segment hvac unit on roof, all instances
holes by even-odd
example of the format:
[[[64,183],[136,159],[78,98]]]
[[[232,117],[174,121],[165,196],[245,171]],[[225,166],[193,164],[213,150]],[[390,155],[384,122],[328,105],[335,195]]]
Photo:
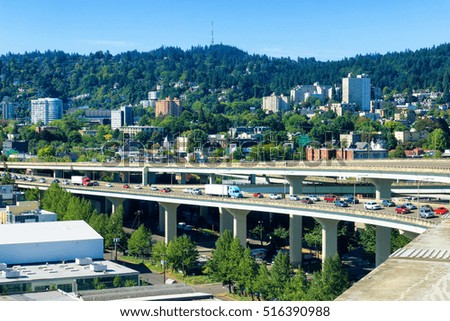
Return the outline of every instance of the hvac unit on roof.
[[[2,271],[1,272],[2,277],[7,278],[19,278],[20,276],[20,271],[12,269],[6,269]]]
[[[0,271],[6,270],[7,268],[7,264],[5,263],[0,263]]]
[[[75,263],[82,266],[84,265],[88,265],[92,263],[92,258],[88,257],[84,257],[86,258],[77,258],[75,259]]]
[[[90,265],[90,270],[96,272],[103,272],[107,271],[107,265],[103,264],[95,263],[91,264]]]

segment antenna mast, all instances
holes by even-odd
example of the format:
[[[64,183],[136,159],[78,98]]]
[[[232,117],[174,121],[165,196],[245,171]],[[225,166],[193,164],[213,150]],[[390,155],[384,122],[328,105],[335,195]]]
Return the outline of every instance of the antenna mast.
[[[214,38],[213,25],[213,21],[211,21],[211,45],[214,45]]]

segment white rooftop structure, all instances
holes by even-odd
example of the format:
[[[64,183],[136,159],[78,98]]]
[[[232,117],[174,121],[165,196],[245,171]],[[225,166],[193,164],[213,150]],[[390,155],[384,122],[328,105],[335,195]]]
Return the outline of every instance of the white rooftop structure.
[[[103,256],[103,238],[84,221],[59,221],[57,222],[45,222],[21,224],[4,224],[0,225],[0,261],[9,264],[19,264],[44,262],[69,261],[79,257],[90,257],[94,259],[101,259]]]

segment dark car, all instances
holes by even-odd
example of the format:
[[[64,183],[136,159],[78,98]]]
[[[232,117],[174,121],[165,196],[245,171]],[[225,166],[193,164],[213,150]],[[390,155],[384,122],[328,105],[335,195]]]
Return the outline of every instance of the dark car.
[[[354,204],[359,204],[359,200],[358,199],[353,197],[354,196],[349,196],[351,197],[347,197],[346,199],[343,200],[347,203]]]
[[[305,204],[314,204],[313,200],[312,200],[308,197],[303,197],[305,198],[301,198],[300,201]]]
[[[255,198],[263,198],[264,197],[263,194],[259,193],[254,193],[253,196]]]

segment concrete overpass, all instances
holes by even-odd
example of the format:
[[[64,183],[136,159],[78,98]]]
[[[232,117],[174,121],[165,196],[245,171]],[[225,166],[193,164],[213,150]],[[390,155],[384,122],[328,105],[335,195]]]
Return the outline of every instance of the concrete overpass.
[[[220,232],[230,228],[245,246],[247,238],[247,216],[250,211],[266,212],[289,215],[290,229],[290,257],[294,264],[301,264],[302,224],[302,216],[311,216],[322,225],[322,247],[323,259],[337,254],[337,225],[339,221],[346,221],[373,225],[377,226],[376,261],[377,265],[384,261],[390,253],[390,237],[391,229],[398,229],[410,235],[415,236],[422,233],[431,227],[437,225],[439,221],[427,220],[411,216],[400,215],[385,211],[369,211],[352,208],[343,208],[322,204],[314,204],[310,205],[286,200],[255,199],[253,198],[233,199],[226,197],[212,197],[205,195],[193,195],[176,191],[169,193],[162,193],[158,191],[152,191],[148,188],[140,189],[116,187],[93,186],[89,187],[79,186],[62,186],[69,192],[80,195],[91,195],[105,197],[113,204],[113,209],[127,199],[150,201],[157,202],[163,210],[159,217],[159,225],[164,227],[165,241],[169,241],[175,237],[177,232],[177,207],[181,204],[218,208],[220,215]],[[50,185],[46,183],[26,182],[18,181],[19,188],[32,188],[37,187],[45,191]]]

